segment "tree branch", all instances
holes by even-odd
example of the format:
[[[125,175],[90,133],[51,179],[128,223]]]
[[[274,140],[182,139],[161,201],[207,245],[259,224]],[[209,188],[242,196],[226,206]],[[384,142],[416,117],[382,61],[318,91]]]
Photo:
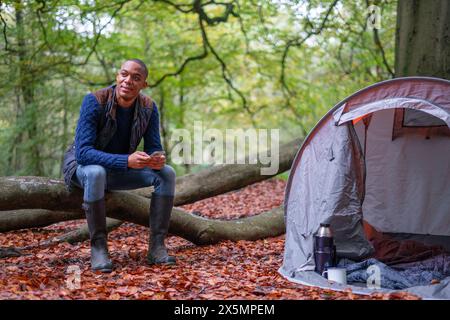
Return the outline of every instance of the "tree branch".
[[[130,1],[131,0],[124,0],[119,3],[119,7],[115,9],[110,18],[108,22],[103,25],[98,32],[95,37],[94,43],[91,50],[86,57],[83,63],[74,63],[73,64],[78,66],[87,64],[91,56],[94,52],[96,49],[100,37],[102,32],[113,20],[118,13],[123,7],[124,5]]]
[[[0,20],[2,21],[3,25],[3,35],[5,43],[5,51],[10,51],[9,47],[8,49],[8,45],[7,32],[6,34],[7,28],[7,24],[0,12]]]
[[[251,115],[253,114],[249,108],[247,101],[245,97],[241,91],[235,87],[230,78],[227,74],[228,73],[228,69],[224,61],[218,54],[214,48],[211,44],[207,36],[207,34],[204,24],[203,26],[204,15],[200,13],[203,11],[203,10],[199,4],[202,1],[196,0],[194,4],[196,11],[199,15],[199,23],[202,34],[203,40],[206,45],[219,63],[220,63],[222,71],[222,76],[225,81],[228,85],[234,92],[238,94],[242,101],[243,108]]]
[[[162,2],[170,5],[177,9],[179,11],[185,13],[190,13],[194,11],[194,8],[191,6],[193,5],[181,4],[182,5],[176,4],[168,0],[153,0],[156,2]],[[183,9],[183,7],[190,7],[190,9]]]
[[[200,16],[203,21],[207,22],[207,24],[213,26],[218,24],[222,22],[227,22],[228,19],[230,14],[234,16],[235,17],[237,17],[237,15],[234,11],[234,7],[233,3],[217,3],[213,1],[211,1],[211,3],[220,5],[225,6],[225,11],[223,15],[212,18],[209,17],[204,10],[203,7],[207,5],[208,4],[202,4],[201,6],[201,0],[196,0],[194,3],[194,9]]]
[[[392,68],[390,67],[386,57],[385,51],[380,39],[378,31],[376,28],[372,28],[373,30],[373,38],[375,43],[381,54],[383,63],[391,77],[394,78],[395,76],[395,74]],[[367,7],[369,7],[369,3],[370,2],[366,1]]]
[[[288,54],[290,48],[296,46],[294,47],[299,47],[307,40],[312,36],[320,34],[325,27],[327,21],[333,9],[336,5],[339,0],[335,0],[330,6],[327,11],[324,18],[318,28],[314,29],[313,25],[307,20],[307,25],[311,26],[312,30],[307,33],[306,36],[301,39],[299,37],[292,39],[288,41],[286,46],[283,51],[281,63],[281,72],[280,81],[284,90],[288,93],[287,100],[287,104],[290,105],[290,97],[294,95],[294,94],[287,85],[285,77],[286,61]]]
[[[182,73],[185,68],[188,64],[189,63],[196,60],[200,60],[206,58],[208,53],[207,51],[205,42],[203,42],[203,52],[200,54],[195,56],[189,57],[186,59],[184,61],[177,71],[170,73],[165,74],[159,79],[154,83],[149,85],[150,89],[156,87],[161,83],[163,82],[165,78],[173,76],[176,76]]]
[[[238,19],[241,31],[244,37],[246,46],[246,53],[248,54],[250,51],[250,47],[249,43],[250,43],[247,32],[245,29],[243,20],[240,14],[239,13],[235,13],[236,15],[234,16]],[[240,13],[241,11],[240,5],[238,0],[234,0],[235,3],[239,10]]]

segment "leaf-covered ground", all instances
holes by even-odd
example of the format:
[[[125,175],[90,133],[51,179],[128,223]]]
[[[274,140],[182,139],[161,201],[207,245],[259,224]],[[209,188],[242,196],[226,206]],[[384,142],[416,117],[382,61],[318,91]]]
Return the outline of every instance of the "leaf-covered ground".
[[[27,251],[25,256],[0,259],[0,299],[414,299],[414,297],[406,294],[361,296],[348,292],[337,292],[302,286],[287,281],[276,272],[282,263],[284,244],[284,236],[256,241],[223,242],[215,245],[197,246],[179,237],[169,235],[167,242],[170,253],[177,257],[177,266],[149,266],[145,263],[148,235],[147,228],[127,223],[123,225],[109,234],[109,248],[116,270],[109,274],[94,273],[90,270],[88,241],[75,245],[63,243],[47,248],[37,248]],[[285,184],[282,180],[269,180],[239,190],[184,206],[186,210],[211,218],[231,219],[256,214],[278,206],[282,203]],[[80,220],[60,223],[44,228],[18,231],[0,234],[0,247],[20,247],[41,241],[72,230],[85,221]],[[77,268],[80,275],[80,282],[76,281]]]

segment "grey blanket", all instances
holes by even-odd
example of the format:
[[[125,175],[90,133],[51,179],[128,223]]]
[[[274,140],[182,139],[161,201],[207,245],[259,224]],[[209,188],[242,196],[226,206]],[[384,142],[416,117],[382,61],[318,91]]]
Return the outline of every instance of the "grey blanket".
[[[370,259],[356,263],[347,259],[341,259],[338,266],[346,268],[347,272],[347,281],[349,284],[354,283],[367,283],[367,280],[370,276],[373,280],[373,273],[368,273],[368,268],[373,265],[379,266],[380,273],[381,287],[389,289],[405,289],[411,287],[423,285],[429,285],[434,281],[439,281],[444,279],[450,275],[450,255],[443,254],[421,261],[389,266],[375,259]]]

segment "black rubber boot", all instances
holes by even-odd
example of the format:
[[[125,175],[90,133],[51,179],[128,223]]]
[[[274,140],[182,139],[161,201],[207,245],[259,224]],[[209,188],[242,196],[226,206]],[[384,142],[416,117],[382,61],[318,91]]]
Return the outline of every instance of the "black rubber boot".
[[[82,206],[85,211],[90,235],[91,255],[91,269],[95,271],[107,272],[111,272],[113,268],[112,262],[109,258],[107,243],[106,215],[105,208],[105,200],[103,198],[94,202],[84,202]]]
[[[173,257],[168,255],[164,242],[167,235],[172,210],[174,201],[174,196],[164,196],[152,194],[150,208],[150,231],[149,246],[147,260],[149,264],[175,264],[177,260]]]

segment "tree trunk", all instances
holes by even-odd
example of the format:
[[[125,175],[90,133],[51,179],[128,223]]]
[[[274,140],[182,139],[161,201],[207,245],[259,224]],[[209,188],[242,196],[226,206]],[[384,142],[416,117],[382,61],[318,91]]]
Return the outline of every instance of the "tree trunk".
[[[62,214],[59,221],[83,217],[80,207],[82,195],[80,190],[70,194],[66,191],[62,182],[40,177],[1,177],[0,182],[0,210],[8,210],[27,209],[19,211],[0,211],[0,231],[7,231],[5,221],[15,219],[15,224],[21,227],[29,227],[41,226],[46,219],[56,222],[54,217],[58,214],[51,210],[57,210],[62,207],[76,212]],[[184,238],[196,244],[211,244],[223,240],[254,240],[282,234],[284,230],[284,217],[282,207],[252,217],[229,221],[208,219],[194,215],[177,208],[173,208],[169,232]],[[149,226],[149,200],[129,192],[119,191],[108,193],[106,197],[107,215],[111,218],[132,222],[144,226]],[[9,223],[10,228],[16,225]]]
[[[217,165],[194,174],[188,174],[177,179],[175,205],[181,205],[194,202],[203,199],[241,188],[251,184],[271,178],[274,175],[261,175],[262,164],[240,164],[228,165]],[[294,158],[303,140],[297,139],[288,143],[281,145],[279,149],[279,169],[277,174],[284,172],[290,169]],[[146,197],[150,196],[151,192],[149,188],[144,188],[133,191],[133,193]]]
[[[65,221],[80,219],[84,217],[83,213],[80,211],[58,211],[42,209],[22,209],[18,210],[12,210],[0,211],[0,232],[7,232],[7,231],[31,228],[45,227],[54,223]]]
[[[15,248],[0,248],[0,258],[15,257],[23,255],[21,254],[23,253],[19,250]]]
[[[450,1],[446,0],[429,0],[425,1],[417,0],[398,0],[397,17],[396,50],[395,73],[396,77],[421,75],[419,76],[432,76],[446,79],[450,79]]]
[[[26,140],[32,140],[32,143],[27,147],[29,156],[19,155],[20,159],[24,158],[24,167],[20,168],[39,176],[43,174],[42,162],[38,143],[35,141],[39,130],[37,122],[38,114],[34,96],[34,87],[36,83],[32,72],[30,72],[30,64],[33,62],[29,60],[27,44],[25,40],[25,32],[24,5],[21,1],[15,1],[15,12],[17,31],[17,39],[19,66],[20,89],[24,103],[23,110],[18,110],[19,127],[21,122],[25,122],[25,130],[26,136],[22,131],[15,142],[22,146]],[[19,148],[20,152],[24,152],[24,148]]]
[[[65,78],[64,77],[62,81],[63,85],[63,104],[62,109],[63,115],[62,132],[63,130],[62,137],[62,146],[61,150],[65,151],[67,149],[68,143],[68,138],[69,134],[68,129],[68,117],[69,109],[68,92],[68,88],[67,83]],[[60,163],[63,163],[64,157],[64,151],[61,155]]]
[[[169,150],[169,139],[167,130],[167,126],[166,121],[167,123],[166,115],[165,96],[164,85],[161,85],[159,89],[159,93],[160,99],[159,104],[160,126],[163,148],[167,153]],[[170,161],[170,157],[166,160]],[[169,157],[170,155],[171,154],[166,155]]]

